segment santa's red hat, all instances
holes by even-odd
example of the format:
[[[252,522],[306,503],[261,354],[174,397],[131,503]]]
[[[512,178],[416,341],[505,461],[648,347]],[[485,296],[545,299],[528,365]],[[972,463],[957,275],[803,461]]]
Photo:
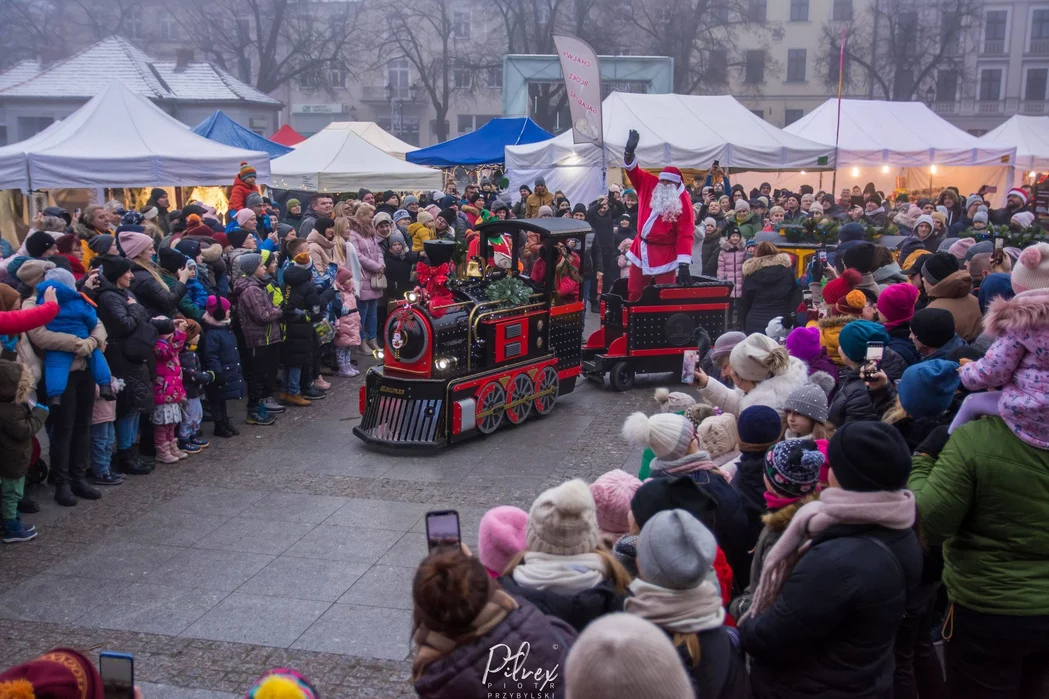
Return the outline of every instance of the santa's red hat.
[[[671,181],[679,185],[683,183],[683,177],[680,169],[672,166],[668,166],[663,169],[658,176],[660,180],[666,180]]]
[[[1021,200],[1025,206],[1028,204],[1028,196],[1024,190],[1020,188],[1014,188],[1008,191],[1007,196],[1015,196],[1021,199]]]

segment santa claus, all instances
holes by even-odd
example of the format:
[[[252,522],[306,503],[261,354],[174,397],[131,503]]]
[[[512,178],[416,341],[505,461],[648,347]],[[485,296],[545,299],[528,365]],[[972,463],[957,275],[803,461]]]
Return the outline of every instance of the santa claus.
[[[694,213],[689,195],[685,188],[680,170],[675,167],[665,167],[657,178],[636,165],[635,150],[639,140],[638,131],[630,130],[623,159],[629,178],[638,198],[638,231],[626,256],[630,263],[628,285],[628,301],[636,301],[640,299],[644,287],[650,284],[673,284],[676,271],[678,283],[686,283],[690,280],[689,267],[692,261],[694,226]]]

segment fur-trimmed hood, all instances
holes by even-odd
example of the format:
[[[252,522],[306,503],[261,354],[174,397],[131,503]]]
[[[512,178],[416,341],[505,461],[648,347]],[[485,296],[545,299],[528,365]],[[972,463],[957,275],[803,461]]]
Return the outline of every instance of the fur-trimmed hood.
[[[777,532],[784,532],[789,525],[795,513],[803,506],[811,502],[819,499],[819,492],[811,494],[795,503],[776,510],[770,511],[762,516],[761,520],[771,530]]]
[[[1011,299],[996,297],[989,306],[983,321],[983,327],[986,332],[996,337],[1005,333],[1038,330],[1045,332],[1049,330],[1049,289],[1034,289],[1019,294]]]
[[[780,266],[790,269],[792,265],[789,255],[785,253],[776,253],[778,254],[768,256],[751,258],[743,263],[743,275],[748,276],[759,270],[767,267]]]
[[[940,281],[937,284],[929,286],[926,282],[926,291],[927,295],[930,299],[941,298],[963,298],[972,293],[972,279],[970,273],[964,270],[958,270]]]
[[[861,316],[843,315],[833,315],[819,319],[818,326],[822,329],[840,328],[850,322],[861,319]]]
[[[757,383],[755,387],[741,399],[739,408],[740,412],[751,406],[762,405],[770,406],[782,414],[784,405],[787,399],[794,390],[809,382],[807,365],[803,361],[791,356],[786,370],[779,374]]]
[[[719,242],[721,250],[727,252],[742,252],[746,250],[745,241],[741,239],[738,245],[732,245],[728,238],[721,238]],[[759,259],[768,259],[766,258],[756,258]],[[744,265],[746,265],[745,261]]]

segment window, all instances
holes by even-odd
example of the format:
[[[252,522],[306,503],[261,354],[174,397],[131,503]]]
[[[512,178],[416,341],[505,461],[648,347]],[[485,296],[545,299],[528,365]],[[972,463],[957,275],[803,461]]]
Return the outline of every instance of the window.
[[[980,72],[979,91],[979,101],[999,101],[1001,97],[1002,69],[985,69]]]
[[[0,125],[0,146],[6,145],[8,144],[7,133],[7,125]]]
[[[453,37],[458,40],[470,40],[470,13],[465,11],[453,11]]]
[[[809,21],[809,0],[791,0],[790,5],[790,21]]]
[[[54,122],[54,118],[48,117],[18,116],[17,118],[18,136],[18,141],[24,140],[39,133],[50,126]]]
[[[762,119],[764,119],[764,113],[763,109],[751,109],[750,111],[756,116]]]
[[[398,58],[390,61],[387,66],[387,75],[388,83],[397,91],[407,90],[410,84],[410,64],[407,58]]]
[[[806,57],[807,53],[806,49],[788,49],[787,73],[786,82],[804,82],[806,79]]]
[[[764,83],[765,55],[764,50],[746,50],[745,78],[745,83],[752,84]]]
[[[141,6],[136,4],[127,8],[124,23],[128,38],[135,39],[142,37],[142,10]]]
[[[1046,101],[1047,81],[1049,81],[1049,69],[1043,68],[1030,68],[1027,72],[1025,84],[1025,94],[1024,99],[1028,101]]]
[[[1032,53],[1049,53],[1046,45],[1049,40],[1049,9],[1037,9],[1032,12],[1031,19],[1031,38],[1032,44],[1031,49]]]
[[[328,76],[329,86],[335,88],[344,88],[346,83],[346,78],[347,76],[346,71],[340,68],[333,68],[329,70]]]
[[[938,102],[947,102],[951,103],[955,102],[957,98],[958,78],[958,72],[950,70],[940,70],[937,75],[935,90],[935,100]]]
[[[832,19],[835,21],[853,21],[853,4],[852,0],[834,0],[832,11]]]
[[[909,10],[901,12],[897,23],[898,28],[898,34],[897,45],[901,54],[909,57],[913,57],[917,55],[919,20],[917,11]]]
[[[763,23],[767,21],[767,0],[749,0],[748,9],[748,19],[750,22]]]
[[[429,121],[430,133],[435,136],[438,135],[438,122],[435,118]],[[449,122],[446,120],[444,120],[443,125],[445,135],[447,136],[449,132],[450,126]]]
[[[503,85],[503,71],[502,66],[498,66],[494,67],[489,67],[486,72],[485,84],[487,88],[496,89],[501,89]]]
[[[163,12],[160,16],[158,22],[158,26],[161,37],[168,40],[174,40],[178,38],[179,34],[179,28],[176,18],[169,12]]]
[[[800,119],[804,116],[804,109],[786,109],[785,114],[785,126],[789,126]]]
[[[986,13],[984,20],[984,42],[990,42],[1003,41],[1006,39],[1007,17],[1008,14],[1006,10],[993,10]]]
[[[457,116],[457,132],[460,134],[468,133],[473,131],[473,115],[467,115],[461,114]]]
[[[472,70],[463,63],[457,62],[453,69],[453,86],[457,89],[468,89],[472,87]]]
[[[709,8],[713,19],[712,24],[715,26],[728,24],[730,20],[730,10],[725,0],[721,0]]]
[[[728,61],[724,51],[719,48],[714,48],[709,54],[707,72],[707,79],[709,82],[719,84],[727,82],[727,75]]]

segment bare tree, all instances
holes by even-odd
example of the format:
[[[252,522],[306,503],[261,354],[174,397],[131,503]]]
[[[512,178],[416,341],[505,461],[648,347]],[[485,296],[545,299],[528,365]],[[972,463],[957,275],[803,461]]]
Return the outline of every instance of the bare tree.
[[[837,84],[841,47],[841,29],[845,27],[845,71],[842,77],[843,87],[855,91],[866,87],[870,96],[880,99],[903,101],[921,99],[937,90],[937,81],[941,80],[940,86],[959,84],[966,73],[966,51],[974,45],[982,18],[983,0],[882,0],[868,5],[851,20],[824,25],[822,40],[824,51],[816,67],[828,84]],[[937,96],[954,101],[956,94]]]
[[[55,38],[47,28],[53,26],[57,15],[57,9],[53,3],[45,1],[7,0],[0,0],[0,41],[5,49],[0,54],[0,67],[5,68],[22,60],[39,58],[44,48]]]

